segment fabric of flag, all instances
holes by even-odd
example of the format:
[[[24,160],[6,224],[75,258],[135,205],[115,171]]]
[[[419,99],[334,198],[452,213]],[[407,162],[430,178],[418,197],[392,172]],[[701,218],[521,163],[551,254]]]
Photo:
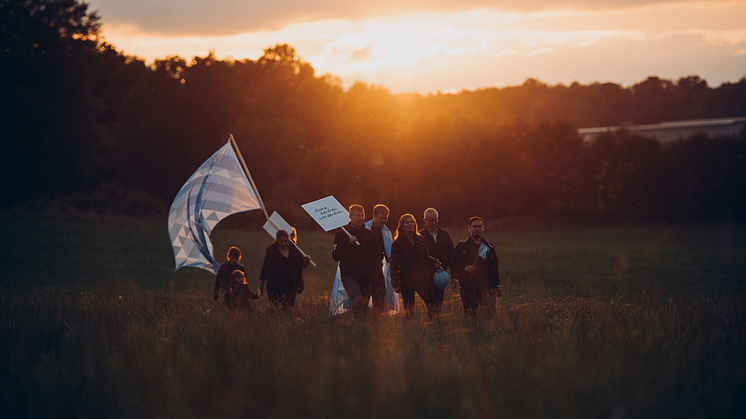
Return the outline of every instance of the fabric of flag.
[[[229,142],[208,159],[189,179],[177,194],[170,209],[168,220],[168,227],[175,258],[176,270],[182,267],[194,267],[203,269],[217,274],[220,265],[213,256],[213,247],[210,237],[211,231],[221,220],[232,214],[261,208],[257,196],[232,147]]]
[[[332,317],[350,311],[352,308],[351,302],[341,282],[341,272],[338,264],[332,291],[328,317]],[[390,314],[395,314],[401,311],[401,307],[400,296],[393,289],[391,282],[390,266],[387,260],[383,257],[382,262],[382,270],[384,275],[386,288],[385,305],[385,311]],[[369,302],[369,308],[373,307],[372,298]]]
[[[384,225],[382,228],[382,232],[386,257],[382,259],[382,269],[385,280],[386,295],[385,296],[385,310],[391,314],[395,314],[401,311],[400,295],[393,291],[391,280],[390,266],[388,260],[391,256],[391,248],[393,241],[392,233],[388,227]],[[341,272],[338,264],[332,291],[329,312],[330,317],[347,312],[351,309],[351,303],[347,294],[341,282]],[[371,229],[373,220],[370,220],[365,223],[366,228]],[[373,307],[372,298],[369,303],[369,307]]]
[[[329,311],[329,317],[344,313],[352,309],[351,303],[347,294],[341,282],[341,272],[338,264],[337,268],[331,296]]]

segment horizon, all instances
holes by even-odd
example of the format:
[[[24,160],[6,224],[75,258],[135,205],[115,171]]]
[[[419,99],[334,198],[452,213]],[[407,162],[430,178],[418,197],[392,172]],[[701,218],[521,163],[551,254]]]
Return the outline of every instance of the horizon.
[[[385,0],[374,5],[355,1],[341,6],[324,2],[311,5],[293,0],[270,5],[219,0],[204,11],[204,5],[159,0],[155,3],[117,2],[110,0],[90,0],[89,11],[99,11],[103,39],[125,55],[138,57],[147,63],[177,55],[187,60],[213,53],[218,60],[257,60],[266,48],[287,43],[321,75],[338,76],[345,90],[358,81],[388,89],[393,93],[453,93],[519,85],[532,78],[548,85],[614,83],[628,87],[652,77],[671,80],[697,75],[713,86],[736,82],[746,76],[746,25],[740,17],[746,16],[746,0],[726,1],[639,0],[630,3],[612,0],[601,3],[578,0],[557,5],[539,0],[519,5],[471,0],[456,5],[437,1],[424,7],[414,0],[401,3]]]

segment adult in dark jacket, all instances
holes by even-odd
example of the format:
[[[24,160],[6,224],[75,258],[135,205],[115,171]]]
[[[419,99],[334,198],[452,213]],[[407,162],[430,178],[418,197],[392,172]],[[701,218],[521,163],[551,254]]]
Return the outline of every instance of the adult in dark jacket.
[[[235,270],[231,275],[231,284],[226,289],[224,296],[224,303],[229,310],[247,310],[250,306],[250,300],[258,299],[260,297],[251,291],[246,280],[245,275],[241,270]]]
[[[391,232],[386,225],[390,211],[386,205],[382,204],[376,204],[373,209],[373,218],[364,224],[366,228],[372,231],[376,236],[378,247],[377,252],[378,266],[373,275],[371,297],[374,310],[376,314],[384,314],[387,310],[387,293],[390,294],[392,299],[394,295],[392,291],[386,289],[386,278],[384,277],[383,264],[384,259],[388,262],[390,258],[390,247],[393,241]]]
[[[365,218],[365,212],[362,206],[355,204],[349,207],[350,223],[344,227],[347,233],[341,229],[336,233],[332,255],[333,259],[339,263],[342,284],[351,302],[354,315],[359,318],[365,315],[370,300],[372,288],[372,281],[375,269],[380,269],[380,254],[377,253],[378,249],[377,240],[375,234],[364,226]]]
[[[496,311],[496,297],[502,297],[502,293],[498,268],[498,261],[494,246],[482,236],[484,229],[484,220],[480,217],[472,217],[469,221],[469,229],[470,235],[456,245],[450,266],[454,281],[460,282],[460,293],[465,313],[475,315],[478,308],[483,306],[489,316]]]
[[[454,248],[453,242],[449,232],[440,228],[438,224],[439,220],[438,212],[433,208],[427,208],[424,213],[424,220],[425,228],[421,229],[419,232],[425,239],[430,256],[437,258],[441,262],[443,271],[448,271],[450,261],[452,257]],[[436,302],[439,308],[442,307],[444,296],[444,290],[436,286],[434,289]],[[428,276],[432,279],[436,271],[436,267],[427,265]],[[455,282],[452,282],[452,288],[455,288]]]
[[[245,273],[245,267],[240,263],[241,257],[241,251],[236,247],[231,247],[227,254],[227,261],[222,264],[219,268],[214,286],[214,293],[213,298],[216,302],[218,299],[218,290],[221,289],[224,296],[227,288],[232,285],[231,276],[234,271],[238,270]]]
[[[429,265],[436,269],[441,266],[440,261],[430,256],[428,252],[424,237],[417,232],[417,226],[415,218],[410,214],[404,214],[400,218],[391,251],[391,264],[392,286],[396,292],[402,295],[404,309],[407,315],[411,315],[414,307],[416,292],[427,306],[429,316],[439,315],[439,307],[436,302],[435,295],[435,286],[432,277],[428,277],[427,269]]]
[[[279,230],[276,234],[276,240],[267,248],[260,276],[260,281],[257,293],[258,297],[262,295],[265,282],[267,283],[267,294],[269,302],[274,308],[282,308],[288,311],[292,311],[297,296],[303,292],[304,286],[302,271],[309,264],[310,256],[303,256],[295,246],[290,244],[289,235],[285,230]]]

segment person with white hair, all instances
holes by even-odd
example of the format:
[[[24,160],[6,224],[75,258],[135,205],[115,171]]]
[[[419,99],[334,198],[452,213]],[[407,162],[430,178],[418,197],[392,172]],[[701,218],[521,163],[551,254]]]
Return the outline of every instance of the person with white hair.
[[[433,208],[429,208],[424,211],[423,219],[425,226],[419,232],[425,239],[429,254],[441,261],[443,271],[447,271],[453,254],[454,246],[451,236],[447,230],[442,229],[439,225],[439,215],[437,210]],[[445,290],[437,287],[435,289],[435,299],[438,307],[442,307]],[[432,279],[436,272],[434,266],[427,266],[428,276]],[[456,288],[456,283],[452,282],[452,288]]]

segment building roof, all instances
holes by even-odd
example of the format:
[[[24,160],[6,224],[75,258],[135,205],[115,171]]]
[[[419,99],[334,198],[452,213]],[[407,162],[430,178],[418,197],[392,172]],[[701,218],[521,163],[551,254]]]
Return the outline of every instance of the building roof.
[[[680,138],[685,138],[697,133],[704,133],[711,136],[718,135],[738,135],[746,129],[746,117],[734,117],[732,118],[724,118],[672,121],[668,121],[656,124],[632,125],[628,125],[605,127],[582,128],[578,129],[578,133],[587,141],[594,139],[603,133],[616,131],[621,129],[625,129],[642,135],[655,137],[662,143],[674,141]]]

